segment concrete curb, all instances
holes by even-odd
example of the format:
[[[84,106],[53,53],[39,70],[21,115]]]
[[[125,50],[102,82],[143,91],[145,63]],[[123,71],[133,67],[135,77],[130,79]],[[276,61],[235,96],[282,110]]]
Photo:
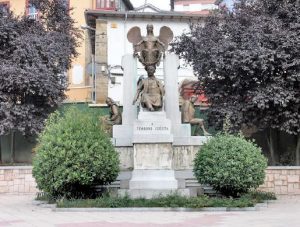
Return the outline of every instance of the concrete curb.
[[[51,210],[54,212],[229,212],[254,211],[258,211],[264,208],[268,208],[268,201],[265,202],[256,204],[254,207],[245,207],[241,208],[237,207],[217,207],[195,208],[171,208],[157,207],[149,208],[145,207],[121,208],[59,208],[55,207]]]

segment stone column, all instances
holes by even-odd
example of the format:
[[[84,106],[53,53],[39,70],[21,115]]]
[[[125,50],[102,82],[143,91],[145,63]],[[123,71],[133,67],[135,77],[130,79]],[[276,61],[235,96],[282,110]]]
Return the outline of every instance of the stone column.
[[[122,61],[122,66],[124,74],[123,75],[123,104],[122,121],[122,125],[113,125],[113,130],[114,146],[133,146],[132,142],[133,136],[133,126],[134,122],[137,118],[137,109],[136,105],[131,104],[133,103],[134,96],[136,92],[137,68],[137,62],[135,58],[134,58],[132,54],[128,54],[123,56]]]
[[[122,67],[124,72],[123,79],[123,112],[122,114],[123,124],[127,125],[131,125],[133,124],[135,119],[137,119],[137,108],[136,106],[132,104],[136,92],[137,86],[137,63],[136,58],[134,58],[132,54],[128,54],[123,56],[122,61]]]
[[[165,98],[165,107],[167,118],[171,120],[172,126],[172,132],[174,136],[174,137],[178,137],[181,132],[179,132],[183,129],[180,127],[181,123],[181,113],[179,107],[179,101],[178,80],[178,75],[179,59],[177,55],[173,54],[167,54],[164,60],[164,75],[165,93],[166,91]]]
[[[166,92],[165,97],[165,107],[167,118],[171,120],[172,129],[171,129],[174,136],[173,146],[192,145],[199,145],[204,143],[208,139],[205,137],[197,137],[191,136],[191,128],[190,124],[181,124],[181,113],[179,107],[178,75],[179,59],[177,55],[173,54],[167,54],[164,60],[164,72],[165,88]]]

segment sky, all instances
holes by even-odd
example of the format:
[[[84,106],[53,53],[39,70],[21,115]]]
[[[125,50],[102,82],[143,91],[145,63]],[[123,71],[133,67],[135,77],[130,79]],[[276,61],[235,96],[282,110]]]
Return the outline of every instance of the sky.
[[[170,0],[131,0],[131,4],[132,3],[134,7],[138,7],[146,3],[149,3],[163,10],[170,10]],[[224,1],[229,8],[231,9],[234,0],[224,0]]]

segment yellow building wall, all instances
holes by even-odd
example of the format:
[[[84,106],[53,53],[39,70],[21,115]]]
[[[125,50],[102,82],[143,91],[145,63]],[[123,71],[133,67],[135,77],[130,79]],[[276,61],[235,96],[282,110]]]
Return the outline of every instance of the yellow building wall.
[[[83,86],[85,87],[77,87],[69,88],[66,93],[66,94],[69,98],[68,98],[67,102],[90,102],[91,98],[91,91],[89,87]],[[71,96],[72,98],[71,100],[70,98]]]
[[[26,5],[26,0],[0,0],[0,4],[2,2],[9,2],[10,6],[10,10],[14,12],[17,15],[23,15],[25,13]]]
[[[78,47],[79,56],[73,60],[72,68],[68,71],[69,87],[67,93],[67,101],[72,102],[83,102],[90,101],[91,97],[90,93],[92,89],[90,85],[90,77],[86,71],[86,65],[90,63],[90,49],[88,39],[87,31],[83,31],[83,39],[80,41],[82,46]],[[95,4],[95,0],[69,0],[70,8],[74,8],[71,12],[71,16],[76,21],[76,25],[80,30],[82,25],[86,25],[84,14],[85,9],[93,9]],[[0,0],[0,2],[9,2],[10,8],[16,15],[23,15],[26,11],[26,0]]]
[[[70,70],[68,74],[69,82],[69,91],[67,91],[68,101],[90,101],[91,94],[90,96],[91,89],[89,76],[86,71],[86,67],[91,61],[89,51],[89,47],[87,31],[83,30],[83,38],[81,41],[81,46],[77,48],[80,54],[73,62],[73,66],[71,70]],[[92,9],[94,0],[70,0],[70,8],[74,8],[70,15],[76,20],[76,26],[81,30],[81,26],[86,24],[85,20],[84,11],[87,9]],[[81,80],[78,77],[76,80],[76,73],[74,69],[78,67],[83,70],[83,76]]]

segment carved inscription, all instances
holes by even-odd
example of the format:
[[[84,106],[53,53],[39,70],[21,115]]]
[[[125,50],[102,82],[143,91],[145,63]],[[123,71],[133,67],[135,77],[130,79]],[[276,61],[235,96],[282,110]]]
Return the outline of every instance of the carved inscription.
[[[168,127],[164,126],[137,126],[137,131],[168,131],[169,129]]]

